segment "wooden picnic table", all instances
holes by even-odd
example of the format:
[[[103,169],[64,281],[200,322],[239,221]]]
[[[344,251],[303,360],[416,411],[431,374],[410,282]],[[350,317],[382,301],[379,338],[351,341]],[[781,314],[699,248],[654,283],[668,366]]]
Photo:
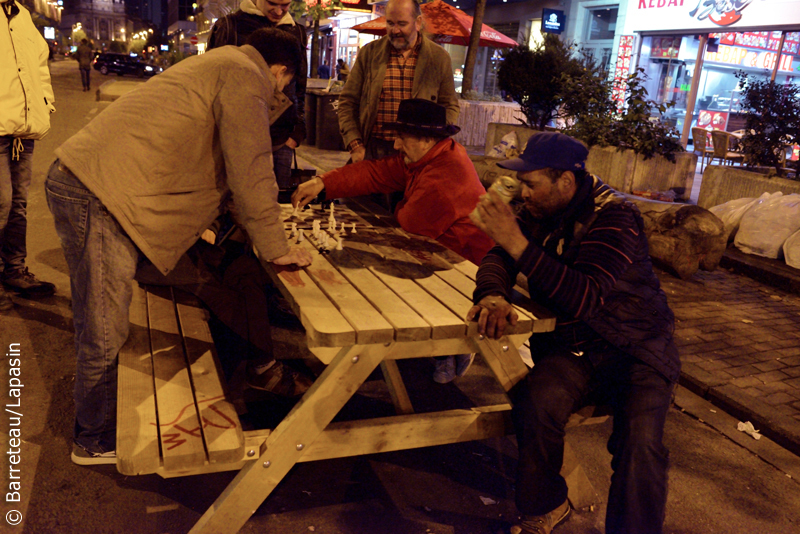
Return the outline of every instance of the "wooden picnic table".
[[[464,320],[470,306],[478,267],[432,240],[403,232],[390,217],[382,217],[351,204],[353,210],[337,206],[334,212],[338,225],[346,221],[342,249],[321,250],[321,240],[311,237],[312,219],[317,218],[326,234],[335,235],[328,227],[328,213],[320,210],[293,216],[291,206],[284,206],[286,235],[295,242],[290,223],[294,222],[307,238],[299,243],[312,253],[313,263],[305,268],[282,268],[263,261],[264,266],[304,326],[308,348],[326,367],[305,395],[277,427],[248,450],[247,459],[237,476],[197,523],[191,533],[237,532],[297,462],[342,457],[476,440],[506,434],[510,402],[430,413],[415,413],[395,360],[479,352],[506,392],[529,372],[516,349],[534,332],[551,331],[555,326],[555,317],[529,300],[522,289],[516,289],[513,300],[521,319],[502,340],[490,340],[478,334],[477,323]],[[379,365],[382,371],[398,416],[332,423],[332,419]]]

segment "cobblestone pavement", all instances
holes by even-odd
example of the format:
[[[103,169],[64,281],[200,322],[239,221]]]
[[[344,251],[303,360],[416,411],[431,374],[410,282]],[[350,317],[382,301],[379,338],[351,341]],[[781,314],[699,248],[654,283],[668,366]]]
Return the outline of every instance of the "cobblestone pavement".
[[[748,277],[721,268],[713,272],[698,271],[690,281],[684,281],[659,270],[659,276],[676,318],[676,342],[680,349],[682,364],[682,383],[726,409],[733,408],[731,414],[750,418],[757,427],[767,425],[762,431],[796,452],[800,447],[800,297],[768,286]]]

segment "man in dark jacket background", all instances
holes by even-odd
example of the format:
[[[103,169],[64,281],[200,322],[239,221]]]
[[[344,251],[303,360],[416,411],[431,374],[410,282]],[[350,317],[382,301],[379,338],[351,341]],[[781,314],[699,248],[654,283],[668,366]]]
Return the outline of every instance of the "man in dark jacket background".
[[[74,55],[79,63],[79,68],[84,92],[90,90],[90,76],[92,61],[94,58],[94,52],[87,39],[83,38]]]
[[[292,0],[243,0],[237,11],[219,19],[212,28],[208,43],[209,50],[226,45],[242,46],[255,30],[267,27],[276,27],[296,37],[302,54],[302,64],[293,81],[282,90],[294,104],[269,128],[273,146],[274,168],[278,185],[282,190],[291,187],[291,168],[293,151],[306,137],[304,107],[307,82],[306,37],[305,29],[294,21],[288,11]]]
[[[493,338],[501,337],[506,325],[518,319],[507,298],[519,272],[527,278],[531,297],[558,315],[555,332],[532,335],[530,346],[535,366],[514,392],[514,421],[520,450],[515,500],[523,519],[510,529],[512,534],[547,534],[569,514],[566,483],[559,473],[563,463],[564,427],[571,413],[587,404],[600,403],[613,408],[613,431],[608,444],[614,472],[609,493],[605,533],[661,533],[663,525],[667,492],[668,452],[662,441],[665,420],[681,364],[673,339],[674,317],[652,267],[641,217],[635,206],[584,169],[588,150],[582,143],[563,134],[544,132],[533,135],[521,157],[498,164],[515,172],[522,185],[523,211],[518,217],[493,189],[481,199],[474,222],[498,243],[485,257],[479,269],[473,307],[467,317],[478,320],[480,332]]]

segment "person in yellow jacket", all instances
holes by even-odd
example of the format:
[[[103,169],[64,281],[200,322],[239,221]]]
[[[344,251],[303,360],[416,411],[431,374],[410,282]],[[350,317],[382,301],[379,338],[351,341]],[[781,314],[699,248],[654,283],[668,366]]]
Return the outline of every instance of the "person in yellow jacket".
[[[32,159],[35,141],[45,136],[50,128],[50,114],[55,111],[53,104],[54,98],[48,66],[49,47],[35,26],[27,9],[15,0],[0,1],[0,115],[0,270],[0,311],[10,310],[14,304],[4,288],[32,297],[53,295],[55,288],[54,284],[38,280],[26,267],[27,196],[32,177]]]

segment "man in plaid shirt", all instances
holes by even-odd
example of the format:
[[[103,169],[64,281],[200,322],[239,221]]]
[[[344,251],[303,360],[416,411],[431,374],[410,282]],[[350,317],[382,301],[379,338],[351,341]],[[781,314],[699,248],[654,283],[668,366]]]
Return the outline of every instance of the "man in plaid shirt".
[[[455,124],[460,109],[455,91],[450,55],[441,47],[421,35],[422,19],[420,7],[416,0],[389,0],[386,10],[387,36],[368,44],[361,50],[339,98],[338,114],[341,134],[354,162],[377,159],[395,152],[393,145],[398,133],[389,127],[396,119],[400,101],[417,97],[435,102],[447,108],[447,124]]]

